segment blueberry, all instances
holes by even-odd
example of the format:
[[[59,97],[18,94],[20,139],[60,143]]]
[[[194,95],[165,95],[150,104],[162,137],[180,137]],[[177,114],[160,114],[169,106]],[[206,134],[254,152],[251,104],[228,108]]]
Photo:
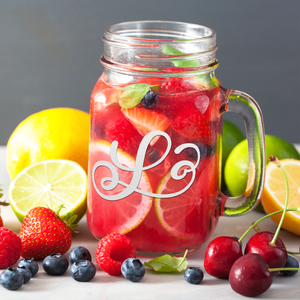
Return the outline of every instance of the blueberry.
[[[144,266],[139,259],[133,258],[128,258],[123,262],[121,267],[121,271],[124,277],[128,280],[133,282],[137,282],[141,280],[144,276],[145,272],[145,268]]]
[[[80,282],[87,282],[89,281],[95,276],[96,272],[96,268],[94,264],[89,260],[87,260],[81,259],[83,260],[78,260],[73,263],[70,268],[70,273],[73,279]]]
[[[160,153],[156,150],[152,148],[151,148],[149,152],[147,153],[146,157],[148,161],[152,164],[153,164],[159,160],[161,156]]]
[[[158,101],[158,96],[155,91],[149,90],[143,98],[141,102],[141,105],[146,108],[154,108],[156,105]]]
[[[203,279],[203,275],[204,277],[203,271],[199,268],[193,267],[191,267],[187,269],[184,275],[185,280],[189,283],[192,284],[199,284]]]
[[[211,157],[214,155],[215,151],[215,145],[207,145],[201,142],[192,142],[199,148],[200,154],[200,159],[202,159],[206,157]],[[196,161],[198,157],[195,149],[191,147],[185,149],[185,154],[189,160],[194,161]]]
[[[46,273],[50,275],[61,275],[65,273],[68,268],[69,263],[67,259],[60,254],[58,253],[53,253],[45,258],[44,258],[42,266]]]
[[[284,268],[299,268],[299,262],[293,257],[289,255],[288,256],[285,266],[284,264]],[[280,271],[280,273],[285,276],[291,276],[295,275],[298,271],[296,270],[284,270]]]
[[[39,269],[39,267],[37,263],[34,259],[35,258],[26,258],[22,260],[18,263],[18,267],[20,267],[24,266],[28,268],[31,272],[32,273],[32,277],[34,277],[37,273]]]
[[[16,290],[20,288],[24,282],[24,279],[21,273],[16,269],[9,267],[8,269],[1,273],[0,278],[0,282],[3,287],[9,290]]]
[[[71,264],[78,260],[82,260],[82,259],[91,261],[91,256],[90,251],[83,247],[79,246],[74,248],[73,248],[69,255],[69,260]]]
[[[22,275],[24,279],[24,284],[28,282],[32,277],[32,274],[30,270],[28,270],[30,269],[24,266],[18,266],[17,269]]]

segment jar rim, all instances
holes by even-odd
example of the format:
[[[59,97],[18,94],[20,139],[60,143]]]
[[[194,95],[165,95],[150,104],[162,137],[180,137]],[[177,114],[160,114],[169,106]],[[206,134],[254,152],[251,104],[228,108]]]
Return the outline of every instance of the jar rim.
[[[118,23],[110,26],[104,31],[103,39],[112,42],[122,42],[131,44],[150,43],[181,42],[196,42],[201,40],[215,38],[216,32],[208,27],[192,23],[173,21],[151,20],[146,20],[144,21],[134,21]],[[164,38],[157,38],[159,37],[166,37]]]

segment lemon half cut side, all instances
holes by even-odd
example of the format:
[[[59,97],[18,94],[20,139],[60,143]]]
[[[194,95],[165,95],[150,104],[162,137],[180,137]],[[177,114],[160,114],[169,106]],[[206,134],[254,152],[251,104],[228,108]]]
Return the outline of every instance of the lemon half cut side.
[[[264,209],[267,214],[284,209],[286,197],[286,186],[284,177],[279,167],[272,163],[269,163],[266,168],[266,172],[265,185],[261,199],[262,204]],[[300,160],[290,159],[279,160],[286,173],[289,187],[289,191],[288,208],[300,207]],[[300,212],[291,211],[293,212],[286,212],[286,214],[281,228],[288,230],[288,231],[300,236]],[[277,214],[271,217],[274,222],[278,224],[282,214]]]

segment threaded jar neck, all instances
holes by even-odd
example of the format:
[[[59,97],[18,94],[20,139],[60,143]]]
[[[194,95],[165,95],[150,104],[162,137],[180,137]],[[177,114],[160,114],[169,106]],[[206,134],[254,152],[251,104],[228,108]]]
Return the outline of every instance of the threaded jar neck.
[[[118,70],[126,73],[129,72],[148,73],[157,76],[157,73],[168,73],[175,76],[176,73],[187,74],[193,74],[206,72],[217,67],[218,63],[215,56],[217,48],[216,39],[216,33],[211,29],[207,27],[199,25],[181,22],[163,21],[137,21],[116,24],[111,26],[106,29],[103,36],[104,46],[104,53],[101,58],[101,62],[106,68]]]

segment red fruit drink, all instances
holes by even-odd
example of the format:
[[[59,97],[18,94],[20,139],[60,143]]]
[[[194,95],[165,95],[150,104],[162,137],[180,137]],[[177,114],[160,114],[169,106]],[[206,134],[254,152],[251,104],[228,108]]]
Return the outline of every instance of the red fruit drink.
[[[156,131],[165,133],[169,138],[162,135],[156,136],[148,143],[144,153],[143,167],[149,166],[157,162],[165,155],[161,163],[143,171],[140,188],[152,194],[151,198],[136,191],[120,200],[112,201],[102,198],[101,194],[116,194],[127,188],[118,183],[112,191],[104,191],[100,183],[103,177],[112,175],[106,166],[98,166],[94,173],[95,185],[101,191],[100,196],[90,179],[87,217],[90,230],[99,239],[115,230],[125,234],[132,239],[138,251],[145,253],[180,253],[188,249],[196,249],[207,240],[217,221],[217,204],[216,200],[219,189],[220,170],[219,166],[221,123],[220,110],[225,104],[225,98],[221,88],[217,86],[207,87],[189,79],[176,78],[134,82],[126,85],[136,87],[146,84],[152,87],[137,105],[131,108],[122,108],[119,101],[127,90],[114,82],[106,82],[106,76],[101,76],[91,95],[91,126],[89,178],[92,179],[93,166],[103,157],[110,162],[109,151],[112,142],[118,141],[117,151],[120,163],[134,168],[141,142],[148,133]],[[188,160],[194,170],[189,172],[180,180],[173,179],[171,175],[172,168],[177,164]],[[133,173],[118,169],[119,180],[129,185],[133,177]],[[192,168],[185,164],[178,170],[179,175]],[[175,149],[183,144],[187,147],[176,155]],[[161,193],[166,194],[179,193],[172,197],[160,198]],[[186,191],[182,192],[186,187],[192,181],[191,185]],[[167,152],[168,142],[171,149]],[[190,144],[199,150],[194,149]]]
[[[179,254],[197,249],[207,240],[214,229],[220,215],[241,215],[255,206],[257,196],[262,190],[262,176],[264,168],[262,138],[263,130],[257,127],[261,124],[259,111],[250,97],[237,91],[224,89],[216,78],[214,71],[219,64],[215,58],[216,40],[214,31],[203,26],[184,23],[157,21],[143,21],[117,24],[106,29],[103,40],[105,45],[101,61],[105,70],[93,89],[91,96],[90,114],[91,118],[87,220],[90,231],[98,240],[114,231],[125,234],[131,239],[140,255]],[[253,189],[247,197],[243,195],[239,198],[230,199],[220,193],[222,112],[231,109],[244,117],[249,137],[249,159],[256,164],[256,177]],[[258,146],[252,151],[254,139]],[[246,113],[240,111],[246,105]]]

